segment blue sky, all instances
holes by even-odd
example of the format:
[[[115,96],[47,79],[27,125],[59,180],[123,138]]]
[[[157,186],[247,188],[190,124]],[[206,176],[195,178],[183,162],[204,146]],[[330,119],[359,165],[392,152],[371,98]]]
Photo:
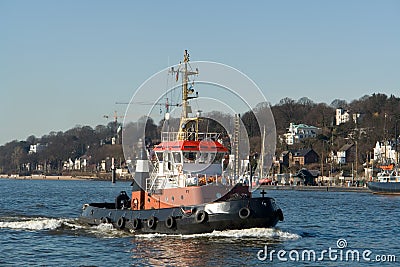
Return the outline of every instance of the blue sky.
[[[176,64],[182,58],[183,50],[188,48],[192,60],[207,60],[224,63],[239,69],[253,79],[273,105],[286,96],[295,99],[306,96],[317,102],[329,103],[336,98],[352,100],[371,93],[378,92],[400,96],[400,1],[124,1],[22,1],[0,0],[0,7],[0,130],[0,145],[15,139],[24,140],[31,135],[39,137],[52,131],[64,131],[78,125],[95,125],[109,123],[102,115],[112,115],[115,109],[122,115],[126,107],[114,103],[118,101],[128,101],[134,92],[148,77],[169,65]]]

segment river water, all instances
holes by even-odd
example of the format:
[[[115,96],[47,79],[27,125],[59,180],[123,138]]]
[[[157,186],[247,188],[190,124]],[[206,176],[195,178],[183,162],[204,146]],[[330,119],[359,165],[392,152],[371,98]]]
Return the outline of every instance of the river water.
[[[24,180],[0,179],[0,266],[265,266],[368,266],[382,264],[386,266],[394,266],[400,262],[400,229],[399,225],[400,213],[400,197],[381,196],[368,193],[269,190],[267,195],[274,197],[284,212],[285,220],[272,229],[256,229],[215,232],[210,234],[178,236],[156,235],[143,235],[137,236],[116,230],[109,225],[90,227],[80,224],[77,220],[83,203],[113,201],[121,190],[130,191],[130,183],[124,182],[74,181]]]

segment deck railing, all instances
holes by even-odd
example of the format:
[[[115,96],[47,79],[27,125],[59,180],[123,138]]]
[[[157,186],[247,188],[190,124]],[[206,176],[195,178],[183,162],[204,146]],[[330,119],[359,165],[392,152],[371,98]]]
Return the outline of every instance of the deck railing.
[[[213,140],[215,141],[219,139],[220,135],[220,133],[206,133],[186,132],[162,132],[161,135],[161,141],[164,142],[174,141],[183,140],[196,140],[200,141],[205,140]]]

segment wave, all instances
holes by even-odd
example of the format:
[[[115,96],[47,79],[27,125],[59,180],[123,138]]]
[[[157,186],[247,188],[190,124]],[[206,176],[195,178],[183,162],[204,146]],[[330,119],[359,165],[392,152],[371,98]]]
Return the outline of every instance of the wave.
[[[54,218],[38,217],[2,217],[0,223],[0,228],[5,228],[17,230],[37,231],[44,230],[54,230],[64,228],[79,228],[80,226],[74,223],[73,219]]]
[[[275,228],[250,228],[252,229],[234,230],[214,231],[211,233],[198,234],[184,235],[178,235],[156,234],[138,234],[134,237],[145,238],[154,238],[173,237],[177,237],[185,239],[192,238],[267,238],[274,239],[279,241],[294,240],[301,238],[301,236],[297,234],[283,231],[279,229]]]
[[[301,235],[280,230],[276,228],[256,228],[237,230],[214,231],[210,233],[185,235],[181,234],[136,234],[133,232],[122,231],[114,228],[112,224],[102,224],[94,226],[81,225],[77,219],[36,217],[0,217],[0,229],[8,229],[28,231],[54,231],[60,233],[65,233],[73,231],[75,235],[92,235],[101,238],[112,238],[129,237],[150,239],[155,238],[178,238],[182,239],[199,238],[228,238],[232,239],[245,238],[266,238],[278,241],[295,240],[301,238]]]
[[[103,224],[103,223],[96,226],[87,227],[86,232],[99,238],[114,238],[127,237],[131,237],[133,234],[127,231],[122,231],[115,228],[112,224],[108,223]]]
[[[110,224],[101,224],[97,226],[90,226],[79,223],[78,219],[64,218],[29,217],[23,216],[6,216],[4,217],[0,217],[0,229],[9,229],[19,231],[49,231],[50,234],[62,234],[85,235],[95,236],[99,238],[113,238],[131,236],[129,232],[117,230]]]

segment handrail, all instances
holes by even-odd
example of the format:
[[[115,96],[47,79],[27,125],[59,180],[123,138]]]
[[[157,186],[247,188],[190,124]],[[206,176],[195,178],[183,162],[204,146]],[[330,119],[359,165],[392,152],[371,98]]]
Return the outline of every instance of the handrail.
[[[197,134],[197,140],[201,141],[204,140],[216,140],[220,137],[221,133],[207,133],[183,132],[162,132],[161,135],[161,141],[163,142],[183,140],[191,140],[189,139]]]

